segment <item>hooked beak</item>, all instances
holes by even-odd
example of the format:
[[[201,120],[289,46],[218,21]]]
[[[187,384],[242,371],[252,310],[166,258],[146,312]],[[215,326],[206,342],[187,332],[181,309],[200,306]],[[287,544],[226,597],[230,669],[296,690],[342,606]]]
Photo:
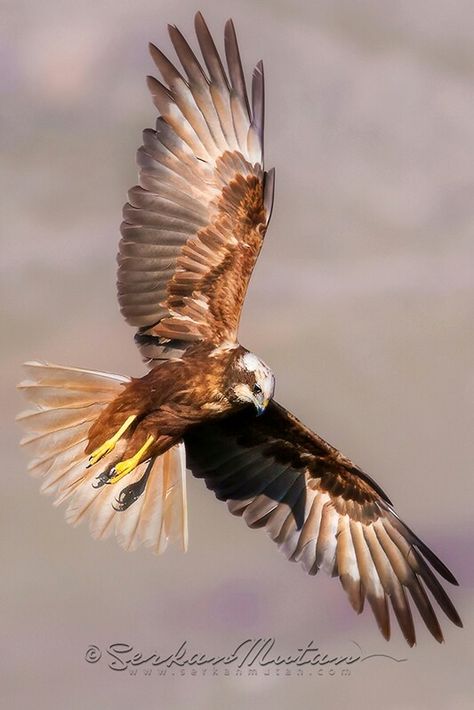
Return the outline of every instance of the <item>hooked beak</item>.
[[[254,402],[257,412],[257,416],[259,416],[263,414],[268,405],[269,401],[269,399],[258,399],[256,398]]]

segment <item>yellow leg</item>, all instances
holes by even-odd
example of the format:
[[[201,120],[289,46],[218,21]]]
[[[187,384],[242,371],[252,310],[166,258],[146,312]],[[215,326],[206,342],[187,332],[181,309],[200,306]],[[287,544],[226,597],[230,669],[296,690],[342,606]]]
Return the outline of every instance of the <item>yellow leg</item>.
[[[107,483],[112,484],[116,483],[136,468],[140,464],[146,453],[155,440],[155,437],[150,435],[144,445],[130,458],[120,462],[115,465],[111,472],[113,474],[111,478],[108,479]]]
[[[92,466],[114,449],[116,444],[126,431],[136,419],[138,415],[130,415],[117,432],[110,439],[106,440],[103,444],[93,451],[89,458],[89,460],[87,468]]]

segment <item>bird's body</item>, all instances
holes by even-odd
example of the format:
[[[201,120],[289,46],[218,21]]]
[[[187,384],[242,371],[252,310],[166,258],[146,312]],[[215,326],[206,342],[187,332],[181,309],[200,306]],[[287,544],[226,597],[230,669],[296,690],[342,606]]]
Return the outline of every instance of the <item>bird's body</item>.
[[[433,636],[440,642],[443,634],[425,587],[452,622],[461,625],[458,614],[434,572],[455,585],[457,581],[435,554],[398,518],[387,495],[364,471],[309,429],[273,399],[275,378],[266,363],[240,345],[238,335],[240,316],[250,277],[264,240],[273,206],[274,173],[264,169],[263,148],[264,106],[263,64],[255,67],[249,101],[233,24],[229,20],[225,29],[226,70],[202,16],[197,13],[196,30],[205,68],[177,28],[169,27],[170,37],[182,67],[179,71],[153,44],[150,52],[164,83],[150,76],[147,83],[159,113],[155,130],[145,129],[138,154],[139,184],[130,190],[122,224],[118,260],[118,298],[125,320],[137,329],[135,340],[151,370],[139,379],[37,362],[26,363],[28,379],[19,385],[35,407],[19,416],[29,433],[22,443],[34,452],[30,473],[43,478],[42,491],[55,495],[55,503],[67,502],[66,519],[74,525],[87,518],[93,537],[104,538],[114,531],[121,546],[131,550],[142,543],[160,554],[172,539],[187,548],[186,466],[251,527],[264,528],[291,561],[299,561],[310,575],[322,570],[338,578],[358,614],[368,600],[384,638],[390,638],[390,605],[409,645],[416,640],[408,593]]]
[[[234,387],[241,385],[255,386],[255,372],[245,367],[245,361],[261,362],[257,357],[236,343],[218,347],[205,343],[190,348],[181,358],[167,360],[151,369],[147,374],[124,385],[123,392],[110,403],[89,429],[86,453],[90,454],[101,445],[104,440],[111,438],[129,416],[136,416],[135,420],[123,436],[128,445],[123,454],[126,459],[143,446],[150,435],[156,439],[147,453],[152,456],[158,456],[180,440],[188,429],[194,425],[239,411],[247,404],[238,398]]]

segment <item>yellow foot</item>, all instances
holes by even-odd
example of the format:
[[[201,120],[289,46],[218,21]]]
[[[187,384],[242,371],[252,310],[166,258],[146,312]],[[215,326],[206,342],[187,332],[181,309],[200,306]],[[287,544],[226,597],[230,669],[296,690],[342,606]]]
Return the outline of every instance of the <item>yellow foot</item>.
[[[107,481],[108,484],[114,484],[116,483],[135,469],[142,461],[147,451],[155,440],[153,436],[149,436],[144,445],[137,451],[135,455],[128,459],[117,463],[110,471],[110,477]]]
[[[131,415],[127,419],[117,432],[111,438],[106,440],[103,444],[93,451],[89,458],[87,468],[88,468],[94,465],[101,459],[113,450],[116,444],[126,431],[136,419],[136,415]]]

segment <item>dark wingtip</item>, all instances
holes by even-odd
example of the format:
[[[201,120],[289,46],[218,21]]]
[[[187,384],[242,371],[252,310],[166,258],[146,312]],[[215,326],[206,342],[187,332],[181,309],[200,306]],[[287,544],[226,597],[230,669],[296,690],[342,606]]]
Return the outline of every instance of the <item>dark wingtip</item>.
[[[227,45],[230,43],[237,44],[235,28],[234,24],[232,19],[228,19],[225,24],[224,31],[224,41]]]
[[[227,32],[233,32],[235,35],[235,26],[232,18],[228,18],[225,23],[225,27],[224,31],[226,35]]]
[[[149,90],[152,94],[156,93],[156,89],[159,84],[158,80],[154,77],[150,75],[146,75],[146,83]]]
[[[438,643],[444,643],[444,637],[440,626],[437,618],[435,616],[434,621],[437,623],[427,624],[428,630]]]
[[[385,625],[385,623],[382,627],[379,623],[379,628],[383,637],[385,641],[389,642],[391,637],[391,632],[389,624]]]
[[[194,19],[194,23],[196,30],[197,31],[200,26],[204,26],[207,30],[207,25],[205,21],[204,17],[201,11],[199,9],[195,14]]]
[[[439,574],[447,581],[455,586],[459,586],[458,582],[452,573],[433,551],[402,521],[396,512],[392,509],[390,513],[392,517],[392,521],[398,531],[403,535],[407,537],[411,543],[424,557]]]
[[[168,24],[167,27],[168,33],[170,38],[174,45],[174,39],[177,35],[178,36],[182,37],[182,34],[177,25]]]
[[[448,573],[449,571],[450,578],[448,581],[455,586],[459,586],[459,582],[458,581],[451,572],[447,569]]]
[[[413,543],[429,562],[436,571],[447,581],[455,586],[459,586],[459,583],[452,573],[433,551],[411,531],[410,531],[416,539]]]
[[[405,640],[410,647],[416,646],[416,634],[409,604],[402,610],[393,607],[397,618],[398,624]],[[392,604],[393,606],[393,599]]]

